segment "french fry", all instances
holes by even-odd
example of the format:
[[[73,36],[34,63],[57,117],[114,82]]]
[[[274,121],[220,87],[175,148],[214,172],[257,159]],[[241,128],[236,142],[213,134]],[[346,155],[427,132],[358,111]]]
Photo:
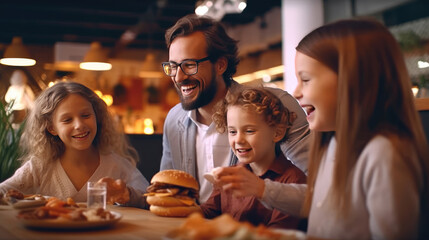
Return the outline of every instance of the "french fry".
[[[48,209],[59,212],[64,213],[68,213],[73,211],[73,209],[61,207],[52,207],[48,208]]]
[[[72,198],[67,198],[66,203],[66,205],[73,207],[79,207],[76,203]]]
[[[32,195],[24,195],[24,199],[27,200],[34,200],[36,196],[39,196],[35,194],[30,194]]]
[[[67,203],[59,199],[55,199],[53,200],[48,201],[45,205],[47,207],[62,207]]]
[[[49,217],[54,218],[56,218],[62,215],[63,214],[67,214],[74,210],[72,209],[65,208],[60,206],[61,207],[55,206],[46,206],[41,208],[48,212]]]

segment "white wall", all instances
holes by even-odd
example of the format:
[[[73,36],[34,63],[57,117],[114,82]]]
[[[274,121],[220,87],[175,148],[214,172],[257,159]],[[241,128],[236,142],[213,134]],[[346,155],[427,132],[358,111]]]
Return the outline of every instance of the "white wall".
[[[323,5],[322,0],[282,0],[282,34],[283,40],[282,44],[283,57],[283,61],[285,69],[284,76],[284,89],[290,93],[293,93],[294,89],[296,88],[297,82],[295,74],[295,65],[294,61],[296,49],[295,48],[301,39],[308,33],[315,28],[321,26],[323,23]]]

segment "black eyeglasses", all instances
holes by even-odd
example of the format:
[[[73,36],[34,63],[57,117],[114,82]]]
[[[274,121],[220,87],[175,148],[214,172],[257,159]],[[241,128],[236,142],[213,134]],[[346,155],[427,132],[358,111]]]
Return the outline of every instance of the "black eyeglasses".
[[[165,62],[161,63],[164,71],[166,75],[172,77],[176,76],[178,67],[180,67],[183,73],[187,75],[193,75],[197,73],[198,71],[198,63],[206,61],[210,59],[209,57],[204,57],[206,58],[198,59],[189,59],[185,60],[180,63],[177,63],[173,61]]]

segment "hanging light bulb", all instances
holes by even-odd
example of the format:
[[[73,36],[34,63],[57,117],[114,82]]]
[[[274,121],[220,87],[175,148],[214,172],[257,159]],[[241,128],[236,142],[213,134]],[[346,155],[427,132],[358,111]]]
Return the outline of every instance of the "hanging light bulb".
[[[92,42],[90,48],[88,52],[85,56],[83,62],[79,65],[81,69],[99,71],[106,71],[112,69],[112,64],[108,63],[108,59],[107,55],[103,52],[101,45],[99,42]]]
[[[111,95],[107,94],[103,94],[101,97],[101,98],[106,104],[106,105],[110,107],[113,103],[113,97]]]
[[[206,15],[216,20],[221,20],[225,14],[232,14],[241,13],[247,6],[246,0],[201,0],[196,2],[196,6],[195,13],[200,16]]]
[[[144,126],[143,133],[144,131],[144,134],[150,135],[154,133],[154,130],[153,123],[152,119],[148,118],[145,118],[143,122]]]
[[[13,37],[12,42],[10,46],[6,48],[4,55],[2,59],[0,59],[0,63],[5,65],[14,66],[32,66],[36,64],[36,60],[32,59],[28,51],[23,44],[22,41],[21,37]]]

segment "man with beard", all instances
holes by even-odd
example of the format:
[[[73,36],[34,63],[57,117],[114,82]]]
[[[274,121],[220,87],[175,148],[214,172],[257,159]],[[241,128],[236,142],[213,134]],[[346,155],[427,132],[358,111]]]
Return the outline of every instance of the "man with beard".
[[[234,165],[237,160],[230,150],[227,133],[220,134],[216,130],[215,125],[211,122],[215,104],[224,98],[229,89],[242,86],[232,79],[239,61],[237,55],[237,41],[229,37],[221,24],[211,19],[190,14],[178,20],[174,26],[167,30],[165,35],[170,61],[162,63],[165,74],[170,76],[182,101],[169,111],[164,124],[163,141],[163,152],[160,169],[176,169],[188,172],[196,178],[200,185],[200,203],[206,202],[213,189],[212,184],[202,176],[216,167]],[[307,156],[309,131],[305,113],[294,98],[284,90],[271,88],[271,92],[281,99],[283,104],[291,111],[296,113],[297,117],[289,131],[289,139],[280,146],[286,157],[306,173],[307,167]]]

